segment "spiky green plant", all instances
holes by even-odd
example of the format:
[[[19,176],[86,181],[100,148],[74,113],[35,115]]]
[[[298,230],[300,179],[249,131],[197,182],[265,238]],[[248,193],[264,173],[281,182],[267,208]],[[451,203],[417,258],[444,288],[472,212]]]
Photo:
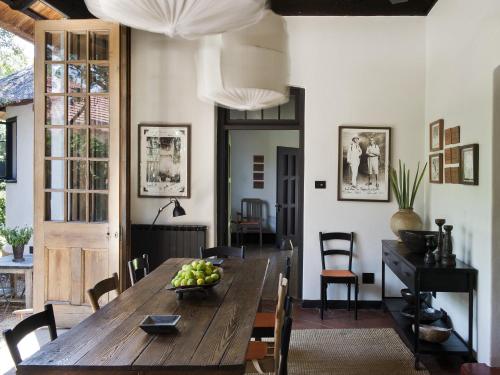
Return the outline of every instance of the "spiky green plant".
[[[2,227],[0,229],[0,233],[4,236],[7,243],[14,247],[24,245],[28,243],[32,235],[33,231],[31,227],[25,227],[21,228],[17,227],[12,228]]]
[[[399,160],[399,174],[394,167],[390,167],[390,181],[400,209],[413,209],[415,198],[422,181],[427,166],[427,162],[424,166],[420,174],[420,163],[418,163],[417,170],[411,186],[410,181],[411,171],[405,167],[407,166]]]

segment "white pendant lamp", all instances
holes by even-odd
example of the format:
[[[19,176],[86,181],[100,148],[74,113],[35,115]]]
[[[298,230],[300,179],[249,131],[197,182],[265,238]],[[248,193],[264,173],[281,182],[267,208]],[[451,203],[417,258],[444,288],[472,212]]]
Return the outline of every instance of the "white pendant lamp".
[[[287,36],[283,18],[267,10],[266,15],[259,23],[241,30],[226,33],[203,38],[199,51],[197,64],[198,74],[198,95],[201,100],[217,103],[222,106],[242,110],[257,110],[278,105],[288,101],[288,78],[289,74],[288,59]]]
[[[266,0],[85,0],[88,10],[96,17],[135,28],[157,33],[163,33],[171,37],[182,37],[188,39],[193,39],[205,35],[221,33],[230,30],[238,29],[258,22],[262,17],[265,11]]]

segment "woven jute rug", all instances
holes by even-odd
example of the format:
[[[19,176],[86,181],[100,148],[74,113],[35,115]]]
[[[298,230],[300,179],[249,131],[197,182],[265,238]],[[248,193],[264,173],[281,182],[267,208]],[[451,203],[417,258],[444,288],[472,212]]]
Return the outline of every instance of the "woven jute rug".
[[[308,374],[325,375],[329,374],[348,375],[428,375],[429,373],[425,370],[418,371],[414,369],[414,357],[392,328],[385,329],[337,329],[293,330],[291,338],[288,365],[288,371],[289,375]]]

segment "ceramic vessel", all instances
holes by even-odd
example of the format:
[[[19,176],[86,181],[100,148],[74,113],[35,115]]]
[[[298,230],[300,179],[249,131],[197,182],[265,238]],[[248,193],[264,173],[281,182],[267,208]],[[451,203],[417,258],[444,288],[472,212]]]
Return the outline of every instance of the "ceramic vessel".
[[[24,252],[24,245],[19,245],[17,246],[13,246],[13,261],[16,262],[22,262],[25,260],[23,256]]]
[[[421,219],[419,215],[415,213],[413,209],[401,209],[391,217],[390,223],[391,229],[401,242],[399,238],[399,230],[422,230],[423,224]]]

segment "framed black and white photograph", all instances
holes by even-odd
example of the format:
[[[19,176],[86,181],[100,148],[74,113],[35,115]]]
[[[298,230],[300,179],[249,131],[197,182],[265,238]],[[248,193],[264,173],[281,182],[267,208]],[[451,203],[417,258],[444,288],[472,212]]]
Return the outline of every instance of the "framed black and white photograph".
[[[191,129],[190,125],[139,124],[139,197],[179,197],[188,198],[190,195],[190,133]]]
[[[433,122],[429,126],[429,134],[430,150],[431,152],[440,151],[443,149],[444,129],[444,122],[443,118]]]
[[[391,154],[391,128],[384,127],[340,126],[339,131],[339,154],[338,201],[361,201],[388,202],[390,198],[389,169]]]
[[[467,185],[479,185],[479,144],[469,144],[471,145],[460,146],[460,160],[459,183]]]
[[[429,182],[431,183],[442,184],[443,182],[443,156],[440,152],[439,154],[434,154],[429,156]]]

